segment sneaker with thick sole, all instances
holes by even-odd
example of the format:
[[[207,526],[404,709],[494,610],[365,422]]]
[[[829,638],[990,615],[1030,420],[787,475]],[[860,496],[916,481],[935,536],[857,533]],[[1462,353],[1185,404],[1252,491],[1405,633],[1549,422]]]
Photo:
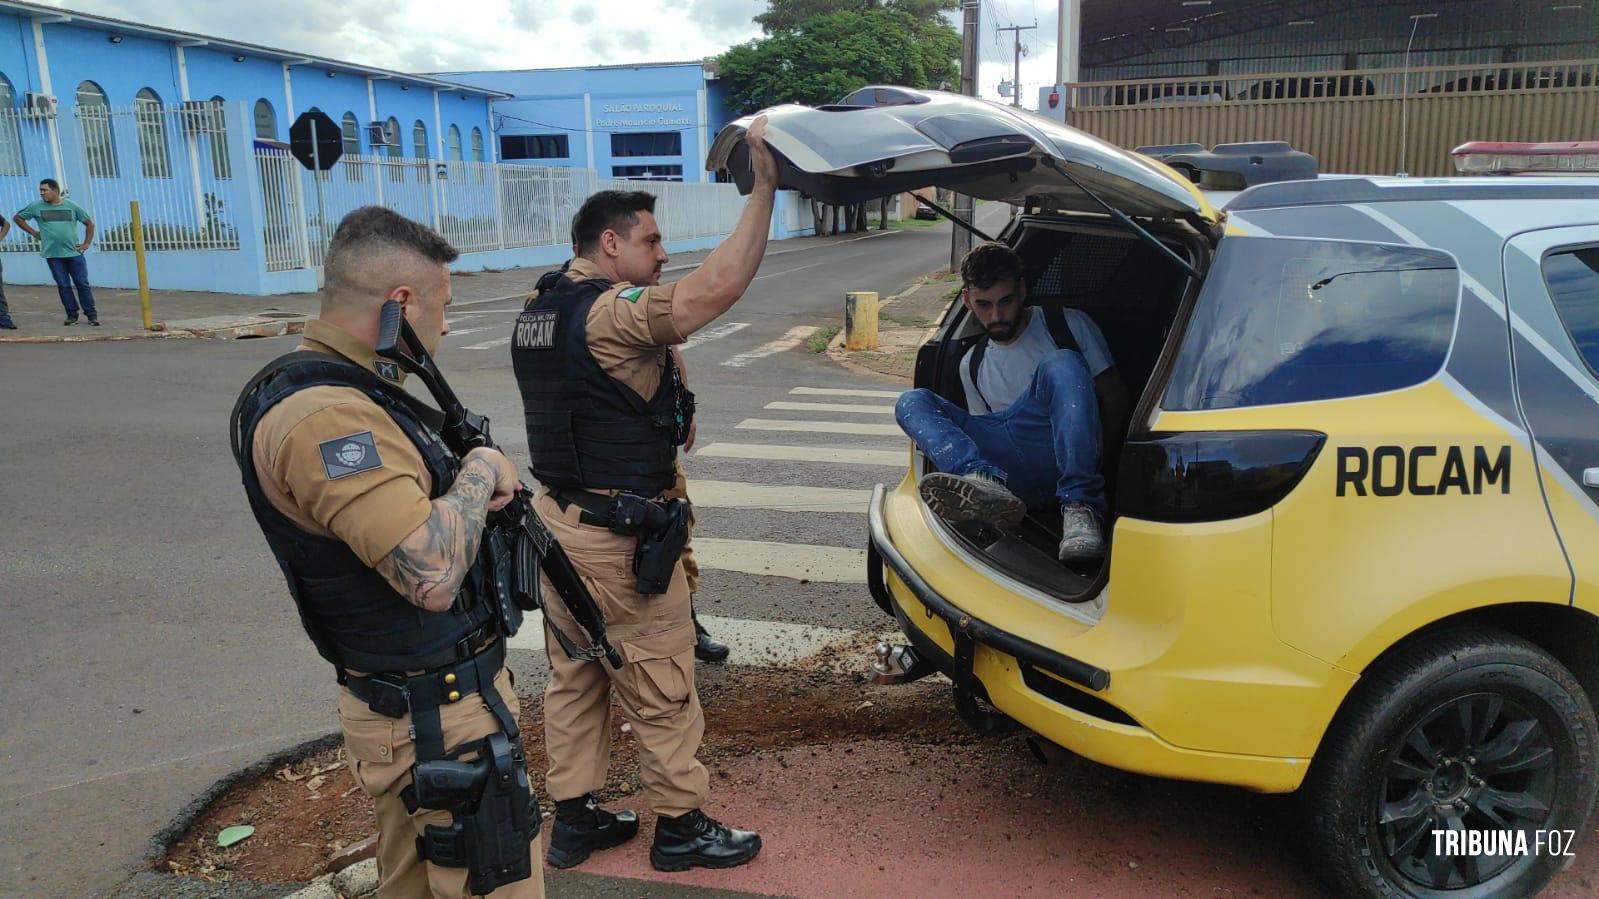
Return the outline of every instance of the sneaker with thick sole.
[[[753,832],[730,828],[697,809],[677,817],[660,816],[657,821],[654,839],[650,852],[651,865],[657,870],[667,872],[685,871],[692,867],[729,868],[745,864],[754,859],[761,849],[761,837]]]
[[[1059,561],[1067,563],[1087,561],[1103,557],[1105,550],[1102,528],[1096,513],[1089,505],[1078,503],[1065,503],[1062,507],[1062,534],[1058,555]]]
[[[953,524],[976,522],[1007,530],[1015,529],[1027,515],[1026,504],[995,478],[976,473],[958,476],[942,472],[934,472],[923,476],[919,486],[920,496],[934,514]]]
[[[595,852],[615,847],[633,838],[638,832],[639,824],[637,814],[627,809],[613,813],[600,808],[591,794],[576,799],[557,803],[556,815],[545,860],[552,867],[562,869],[574,867],[585,861]]]

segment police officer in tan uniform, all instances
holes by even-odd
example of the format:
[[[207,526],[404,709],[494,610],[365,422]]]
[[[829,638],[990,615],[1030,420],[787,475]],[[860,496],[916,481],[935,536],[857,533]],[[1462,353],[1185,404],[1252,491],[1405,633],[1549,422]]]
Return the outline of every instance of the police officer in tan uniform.
[[[458,254],[440,235],[385,208],[365,206],[343,219],[327,252],[321,316],[307,324],[301,347],[268,365],[244,390],[231,422],[234,446],[252,508],[287,579],[304,627],[342,685],[337,706],[352,773],[376,806],[380,895],[384,899],[453,899],[482,894],[515,899],[545,895],[538,859],[538,812],[529,791],[516,723],[519,707],[504,663],[506,623],[483,592],[492,587],[479,553],[487,514],[506,505],[519,483],[513,464],[495,449],[476,449],[459,458],[443,447],[431,409],[407,397],[398,365],[376,354],[381,307],[396,302],[430,353],[443,333],[450,292],[448,265]],[[425,770],[442,775],[418,789],[416,772]],[[497,773],[510,773],[510,793],[495,785]]]
[[[694,632],[687,579],[678,555],[687,536],[686,506],[665,496],[677,480],[676,453],[691,427],[692,403],[670,349],[727,311],[751,283],[765,250],[776,186],[776,164],[764,142],[765,119],[757,119],[746,135],[755,182],[736,228],[693,273],[673,284],[658,283],[666,258],[649,193],[603,191],[588,198],[573,220],[575,256],[562,271],[545,275],[516,323],[512,344],[513,363],[527,418],[533,472],[541,484],[534,507],[561,544],[605,615],[609,636],[626,661],[620,670],[568,655],[555,631],[569,633],[577,626],[561,607],[546,608],[546,643],[552,671],[545,695],[546,750],[551,763],[546,786],[558,809],[546,861],[557,868],[579,864],[594,851],[623,843],[638,831],[636,815],[599,810],[592,794],[605,783],[609,759],[611,697],[615,696],[638,744],[644,798],[658,816],[649,858],[657,870],[736,866],[753,859],[762,845],[756,834],[727,827],[704,813],[709,775],[696,757],[705,724],[694,681]]]

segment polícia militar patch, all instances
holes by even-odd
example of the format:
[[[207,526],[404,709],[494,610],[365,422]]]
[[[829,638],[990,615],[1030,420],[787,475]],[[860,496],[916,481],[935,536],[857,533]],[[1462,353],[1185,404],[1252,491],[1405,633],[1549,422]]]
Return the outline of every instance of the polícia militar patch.
[[[328,440],[319,444],[320,455],[328,478],[334,480],[382,467],[382,462],[371,431],[365,431]]]
[[[553,349],[555,345],[555,337],[559,314],[557,310],[541,310],[521,313],[516,321],[513,332],[513,349]]]

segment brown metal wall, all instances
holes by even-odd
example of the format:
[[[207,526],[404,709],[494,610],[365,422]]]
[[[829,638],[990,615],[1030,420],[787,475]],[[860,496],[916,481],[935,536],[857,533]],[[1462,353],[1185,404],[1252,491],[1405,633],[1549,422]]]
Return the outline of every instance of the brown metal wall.
[[[1194,85],[1193,81],[1140,81],[1073,85],[1069,124],[1124,147],[1193,142],[1206,145],[1257,140],[1283,140],[1317,157],[1323,172],[1391,174],[1401,170],[1400,135],[1408,132],[1404,168],[1417,177],[1455,174],[1448,152],[1468,140],[1551,141],[1599,139],[1599,78],[1592,77],[1599,63],[1581,61],[1559,64],[1563,70],[1587,74],[1567,80],[1575,85],[1516,90],[1403,93],[1305,99],[1230,100],[1123,105],[1091,105],[1113,101],[1117,84],[1123,86],[1120,96],[1180,93],[1167,85]],[[1505,76],[1517,74],[1518,66],[1448,70],[1449,83],[1460,77],[1498,77],[1501,83],[1536,84],[1530,73],[1519,83]],[[1272,74],[1266,78],[1326,77],[1330,72]],[[1382,72],[1351,73],[1356,76],[1381,76]],[[1411,77],[1424,76],[1429,70],[1413,70]],[[1383,77],[1370,79],[1381,86]]]

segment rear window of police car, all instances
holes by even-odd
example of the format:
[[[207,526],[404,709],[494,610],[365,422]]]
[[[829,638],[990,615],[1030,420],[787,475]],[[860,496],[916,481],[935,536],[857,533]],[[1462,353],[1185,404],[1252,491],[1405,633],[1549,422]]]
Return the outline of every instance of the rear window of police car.
[[[1370,394],[1411,386],[1431,378],[1441,367],[1448,352],[1458,301],[1459,275],[1451,256],[1434,250],[1350,242],[1234,236],[1223,240],[1200,296],[1176,360],[1162,407],[1174,411],[1206,410],[1322,400]]]

